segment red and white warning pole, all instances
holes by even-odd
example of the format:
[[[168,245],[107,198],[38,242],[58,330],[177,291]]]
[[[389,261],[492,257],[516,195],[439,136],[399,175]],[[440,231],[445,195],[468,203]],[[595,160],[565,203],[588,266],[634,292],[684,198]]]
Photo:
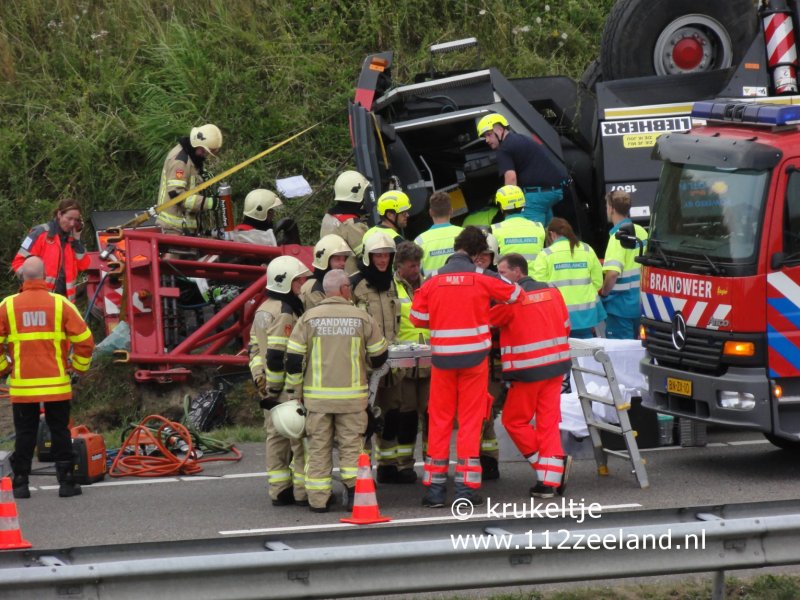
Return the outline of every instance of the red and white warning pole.
[[[768,67],[771,72],[776,95],[789,94],[798,93],[797,72],[798,61],[797,56],[797,48],[791,12],[784,0],[766,0],[761,11],[762,24],[764,28]]]

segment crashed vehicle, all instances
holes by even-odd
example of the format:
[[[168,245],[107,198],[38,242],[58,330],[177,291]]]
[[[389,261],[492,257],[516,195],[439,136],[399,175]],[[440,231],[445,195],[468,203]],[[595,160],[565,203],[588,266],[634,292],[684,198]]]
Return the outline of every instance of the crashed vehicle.
[[[476,122],[491,111],[504,115],[514,131],[533,137],[564,165],[571,177],[564,200],[554,207],[555,214],[569,219],[582,237],[603,253],[607,234],[604,194],[620,188],[632,195],[632,218],[647,224],[662,164],[650,157],[657,138],[662,133],[689,130],[692,102],[723,96],[738,97],[775,95],[760,18],[751,0],[715,1],[667,1],[619,0],[606,22],[599,59],[589,66],[581,82],[562,76],[509,79],[493,67],[454,71],[434,69],[451,52],[475,52],[479,42],[473,38],[430,46],[430,71],[417,75],[412,82],[398,82],[393,78],[394,52],[371,53],[363,62],[355,96],[349,107],[352,142],[358,167],[372,183],[374,199],[398,182],[413,204],[407,238],[429,227],[426,200],[434,190],[449,193],[456,217],[478,210],[491,203],[500,184],[494,153],[476,133]]]

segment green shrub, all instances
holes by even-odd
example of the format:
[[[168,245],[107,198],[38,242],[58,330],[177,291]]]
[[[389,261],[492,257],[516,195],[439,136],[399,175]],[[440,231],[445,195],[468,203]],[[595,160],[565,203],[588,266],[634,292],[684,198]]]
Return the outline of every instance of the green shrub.
[[[87,209],[144,208],[154,205],[163,155],[190,127],[209,121],[219,124],[226,138],[220,162],[212,167],[217,174],[311,124],[327,119],[319,128],[231,177],[236,201],[256,186],[272,187],[276,178],[302,173],[315,187],[347,162],[350,150],[346,111],[363,58],[371,52],[395,49],[395,79],[409,82],[415,73],[429,69],[428,44],[474,35],[481,41],[481,63],[496,66],[509,76],[564,74],[578,77],[595,55],[604,20],[613,0],[590,3],[574,0],[547,3],[541,0],[440,1],[435,12],[426,0],[344,2],[333,0],[239,0],[192,2],[185,0],[133,0],[126,2],[75,0],[7,0],[0,4],[0,131],[6,151],[0,154],[0,211],[7,216],[0,242],[0,256],[9,263],[28,227],[47,220],[56,201],[65,194],[79,198]],[[329,183],[301,215],[301,230],[311,244],[320,216],[331,196]],[[471,66],[474,56],[447,57],[449,67]],[[0,291],[9,292],[17,285],[8,277]]]

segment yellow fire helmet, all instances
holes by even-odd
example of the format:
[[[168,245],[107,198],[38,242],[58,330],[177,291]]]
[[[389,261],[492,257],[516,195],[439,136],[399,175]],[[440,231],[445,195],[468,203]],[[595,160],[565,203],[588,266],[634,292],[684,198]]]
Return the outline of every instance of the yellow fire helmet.
[[[379,198],[377,204],[377,208],[379,215],[383,216],[388,210],[392,210],[396,213],[400,213],[405,212],[411,209],[411,204],[409,198],[404,192],[397,190],[392,190],[382,194]]]
[[[505,117],[497,113],[491,113],[493,114],[486,115],[479,120],[477,124],[477,132],[479,137],[483,137],[487,133],[493,130],[494,125],[498,124],[504,127],[508,127],[509,123]]]

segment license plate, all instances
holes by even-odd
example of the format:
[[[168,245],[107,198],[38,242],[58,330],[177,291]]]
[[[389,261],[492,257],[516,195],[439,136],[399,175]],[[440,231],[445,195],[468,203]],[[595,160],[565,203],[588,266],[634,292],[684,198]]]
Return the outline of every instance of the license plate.
[[[691,397],[692,393],[692,381],[679,379],[668,377],[667,380],[667,392],[684,396]]]

